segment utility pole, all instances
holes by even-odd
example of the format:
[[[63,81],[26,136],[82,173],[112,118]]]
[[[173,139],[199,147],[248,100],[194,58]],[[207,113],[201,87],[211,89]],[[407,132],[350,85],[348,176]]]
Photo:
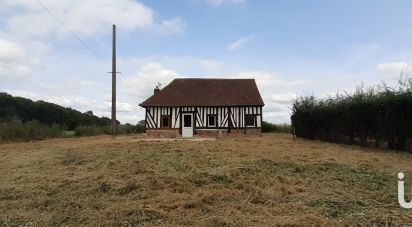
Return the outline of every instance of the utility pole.
[[[116,25],[113,25],[113,32],[112,55],[112,101],[112,126],[112,134],[114,137],[117,133],[117,129],[116,110],[116,72],[117,74],[116,67]]]

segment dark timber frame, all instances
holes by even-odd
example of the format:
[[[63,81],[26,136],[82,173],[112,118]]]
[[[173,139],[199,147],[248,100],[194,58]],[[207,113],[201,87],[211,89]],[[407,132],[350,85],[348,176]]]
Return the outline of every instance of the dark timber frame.
[[[179,130],[180,135],[182,132],[182,113],[193,113],[193,134],[195,135],[198,130],[207,129],[226,130],[230,133],[232,129],[243,129],[245,134],[248,129],[261,129],[263,119],[262,112],[262,106],[176,106],[172,107],[164,106],[151,106],[145,107],[146,111],[145,117],[146,123],[146,129],[174,129]],[[252,127],[246,125],[246,115],[250,115],[248,114],[255,115],[255,125]],[[169,120],[170,128],[161,128],[161,120],[164,115],[170,116]],[[208,117],[211,115],[215,115],[215,126],[208,126]]]

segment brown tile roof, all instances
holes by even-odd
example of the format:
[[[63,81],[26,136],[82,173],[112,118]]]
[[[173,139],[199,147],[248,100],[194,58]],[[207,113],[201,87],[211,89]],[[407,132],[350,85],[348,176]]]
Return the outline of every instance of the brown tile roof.
[[[209,79],[187,78],[182,79],[175,79],[160,91],[143,102],[139,105],[143,107],[152,106],[253,106],[263,106],[264,104],[254,79]]]

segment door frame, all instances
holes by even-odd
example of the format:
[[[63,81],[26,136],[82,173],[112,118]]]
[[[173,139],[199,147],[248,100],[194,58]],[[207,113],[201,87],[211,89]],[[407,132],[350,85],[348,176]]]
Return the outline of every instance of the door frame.
[[[183,115],[186,114],[191,114],[192,116],[192,121],[193,135],[194,137],[196,130],[195,132],[196,122],[196,111],[181,111],[180,114],[180,130],[182,138],[183,136]]]

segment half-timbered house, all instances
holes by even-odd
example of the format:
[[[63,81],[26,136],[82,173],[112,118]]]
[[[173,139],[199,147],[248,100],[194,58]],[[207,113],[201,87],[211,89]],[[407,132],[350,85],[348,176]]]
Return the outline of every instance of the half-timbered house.
[[[264,104],[254,79],[205,79],[186,78],[182,79],[176,79],[162,89],[156,88],[152,96],[139,105],[146,109],[145,119],[146,129],[147,136],[164,137],[192,137],[195,135],[209,135],[244,134],[260,134],[262,123],[262,108]]]

